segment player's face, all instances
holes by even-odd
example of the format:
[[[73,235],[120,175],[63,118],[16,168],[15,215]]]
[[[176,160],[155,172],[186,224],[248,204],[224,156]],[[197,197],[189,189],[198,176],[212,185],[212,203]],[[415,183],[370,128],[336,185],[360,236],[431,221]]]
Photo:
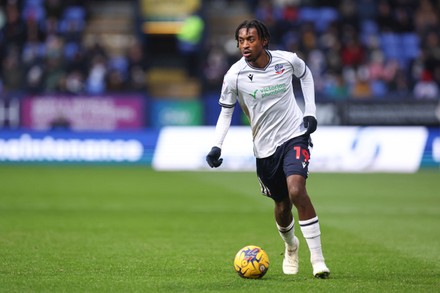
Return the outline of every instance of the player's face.
[[[243,56],[248,62],[256,64],[259,58],[264,55],[265,51],[264,47],[268,41],[264,40],[261,40],[258,35],[256,28],[243,28],[239,30],[238,37],[238,42],[239,48]]]

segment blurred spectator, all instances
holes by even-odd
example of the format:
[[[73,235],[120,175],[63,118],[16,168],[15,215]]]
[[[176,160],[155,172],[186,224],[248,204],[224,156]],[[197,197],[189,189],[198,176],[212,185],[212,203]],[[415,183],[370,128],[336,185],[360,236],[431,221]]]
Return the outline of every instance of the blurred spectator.
[[[426,35],[424,44],[422,47],[423,64],[423,68],[428,70],[433,73],[433,77],[434,81],[440,84],[440,34],[439,30],[430,30]]]
[[[106,85],[106,91],[113,92],[121,92],[127,89],[125,80],[120,70],[114,69],[109,70],[107,74],[105,79]]]
[[[323,93],[330,98],[334,100],[348,99],[349,95],[349,89],[341,73],[336,73],[334,74],[329,74],[325,79],[325,83],[323,87]]]
[[[435,99],[439,97],[439,87],[436,82],[434,82],[432,77],[432,73],[426,70],[424,71],[423,71],[420,79],[416,84],[414,88],[413,93],[416,99]]]
[[[356,34],[351,35],[353,36],[348,36],[345,41],[342,48],[341,53],[342,65],[356,68],[365,63],[366,54],[365,50],[363,46],[360,42]]]
[[[28,43],[38,43],[44,41],[45,37],[45,35],[41,29],[39,20],[36,16],[32,15],[30,15],[30,16],[26,18],[25,26],[26,33],[26,37],[25,42]]]
[[[203,36],[205,25],[204,21],[199,12],[197,12],[190,16],[185,19],[181,29],[180,30],[177,35],[178,45],[179,50],[182,55],[185,56],[186,62],[185,66],[189,75],[195,77],[199,75],[200,71],[199,52],[202,47]]]
[[[46,17],[49,18],[53,18],[58,20],[60,19],[65,8],[65,1],[59,0],[45,0],[44,3],[44,8],[46,13]]]
[[[299,11],[298,6],[300,1],[294,0],[288,0],[284,1],[275,1],[280,8],[281,6],[282,12],[281,10],[282,15],[282,19],[289,24],[293,25],[297,23],[299,15]],[[284,4],[279,2],[285,2]]]
[[[377,24],[379,28],[380,32],[388,32],[393,31],[395,30],[393,17],[392,12],[391,5],[388,0],[379,0],[375,21]]]
[[[362,66],[357,70],[355,72],[355,79],[351,92],[351,96],[356,99],[360,99],[371,98],[373,93],[372,90],[369,80],[368,70],[366,67]]]
[[[266,25],[271,35],[271,46],[275,48],[281,43],[281,39],[283,31],[280,27],[283,23],[283,17],[282,10],[271,1],[267,0],[260,0],[258,5],[255,11],[256,18],[264,22]]]
[[[359,20],[356,1],[354,0],[342,0],[344,1],[340,1],[340,5],[339,8],[341,16],[341,22],[346,25],[358,29],[359,24]]]
[[[309,54],[315,49],[316,49],[318,45],[318,41],[316,33],[314,32],[314,28],[312,24],[308,23],[303,26],[301,31],[300,34],[300,45],[299,49],[301,54],[303,54],[305,59],[307,59]]]
[[[420,0],[418,7],[415,13],[414,22],[416,31],[420,34],[424,34],[427,31],[433,29],[438,31],[439,23],[439,10],[438,3],[436,8],[433,3],[429,0]]]
[[[381,80],[388,83],[392,81],[395,77],[396,73],[399,68],[399,63],[394,60],[390,60],[385,62],[384,54],[380,50],[376,50],[371,52],[369,64],[369,75],[370,79],[375,80]]]
[[[60,37],[56,36],[50,36],[46,41],[46,53],[45,66],[46,72],[44,84],[44,91],[52,93],[55,92],[58,86],[60,78],[62,78],[65,71],[64,57],[63,52],[63,41]]]
[[[206,89],[208,92],[213,91],[218,91],[218,88],[222,83],[223,78],[229,67],[228,66],[227,57],[225,53],[221,48],[222,47],[214,46],[208,51],[208,56],[206,57],[206,61],[203,72],[206,80]]]
[[[410,7],[397,7],[394,12],[395,16],[395,32],[400,33],[414,32],[414,22],[412,17],[413,11]]]
[[[9,47],[14,47],[20,52],[26,40],[26,27],[25,23],[20,16],[20,11],[18,5],[18,1],[7,1],[5,10],[6,18],[6,22],[2,29],[1,35],[2,35],[3,42],[2,42],[6,49]]]
[[[86,92],[90,94],[101,94],[105,92],[106,88],[106,78],[107,72],[106,61],[106,57],[100,54],[95,54],[92,58],[90,67],[88,73],[86,84]]]
[[[48,16],[43,22],[42,27],[46,35],[46,37],[53,35],[57,35],[59,32],[59,28],[58,30],[59,24],[59,20],[58,18],[53,16]]]
[[[22,80],[24,75],[18,48],[13,46],[8,46],[7,54],[6,55],[2,62],[2,67],[1,65],[2,72],[1,79],[2,77],[4,91],[9,92],[14,91],[18,91],[22,89]]]
[[[144,53],[145,51],[141,42],[137,42],[129,48],[127,55],[127,73],[128,87],[130,91],[138,92],[142,92],[146,90],[146,74],[148,67],[148,62],[146,58]]]
[[[356,12],[360,19],[365,20],[372,20],[376,17],[377,11],[378,0],[357,0],[356,3]]]
[[[72,94],[80,94],[84,92],[85,86],[85,78],[83,74],[80,70],[76,69],[69,72],[59,80],[59,90],[62,91]],[[65,82],[64,84],[62,83]]]
[[[43,87],[44,80],[45,78],[45,74],[44,67],[39,63],[35,63],[35,64],[30,65],[26,73],[25,80],[25,87],[30,94],[38,94],[42,92],[44,88]]]
[[[408,97],[411,92],[411,87],[410,82],[408,78],[408,74],[402,69],[398,68],[394,77],[388,84],[390,92],[388,94],[389,96],[401,98],[402,99]]]
[[[106,77],[108,69],[107,64],[109,59],[107,53],[104,48],[100,43],[96,42],[95,44],[86,50],[84,58],[85,58],[86,70],[86,86],[85,84],[86,93],[96,95],[104,93],[106,89]]]

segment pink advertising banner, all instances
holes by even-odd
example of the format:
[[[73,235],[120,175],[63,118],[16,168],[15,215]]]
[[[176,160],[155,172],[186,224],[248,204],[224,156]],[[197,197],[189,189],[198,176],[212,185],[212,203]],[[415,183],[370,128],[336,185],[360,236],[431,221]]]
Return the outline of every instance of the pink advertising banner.
[[[120,95],[116,96],[76,96],[72,97],[68,96],[46,96],[28,97],[23,100],[21,109],[22,125],[24,127],[37,130],[45,130],[57,127],[65,127],[74,130],[94,130],[92,131],[100,130],[104,131],[138,129],[144,127],[145,116],[144,111],[144,100],[142,96],[127,96]]]

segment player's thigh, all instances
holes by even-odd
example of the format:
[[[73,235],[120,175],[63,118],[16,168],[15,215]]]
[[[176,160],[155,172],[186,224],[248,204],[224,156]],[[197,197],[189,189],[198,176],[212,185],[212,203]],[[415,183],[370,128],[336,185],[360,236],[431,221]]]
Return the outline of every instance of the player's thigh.
[[[308,169],[310,157],[309,140],[309,136],[302,136],[290,140],[285,149],[283,160],[283,170],[287,179],[290,175],[300,175],[306,179],[308,176]]]
[[[271,158],[257,159],[257,174],[261,189],[262,194],[267,196],[278,202],[288,197],[288,191],[286,179],[283,171],[282,162],[281,158],[269,157]]]

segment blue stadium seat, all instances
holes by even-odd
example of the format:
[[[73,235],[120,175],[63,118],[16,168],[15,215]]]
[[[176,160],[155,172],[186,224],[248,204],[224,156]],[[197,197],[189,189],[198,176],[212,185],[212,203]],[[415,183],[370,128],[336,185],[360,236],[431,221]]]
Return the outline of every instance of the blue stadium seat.
[[[325,30],[331,22],[335,21],[339,18],[339,14],[337,10],[335,8],[327,7],[323,7],[318,10],[318,15],[316,19],[315,20],[317,29],[321,32]]]
[[[63,14],[62,19],[69,20],[85,21],[85,10],[83,7],[79,6],[70,6],[65,9]]]
[[[386,32],[388,33],[383,33],[381,34],[379,39],[380,39],[381,48],[385,55],[386,59],[392,59],[401,60],[402,58],[402,51],[400,47],[400,40],[399,36],[395,33],[390,33]]]
[[[45,56],[47,52],[46,51],[46,44],[44,43],[26,42],[23,47],[22,56],[23,61],[27,62],[31,62],[36,61],[37,58],[40,58]]]
[[[378,24],[374,21],[373,20],[365,19],[366,20],[361,20],[361,33],[372,34],[377,34],[379,30],[378,28]]]
[[[46,12],[42,4],[37,1],[38,2],[31,2],[28,4],[26,3],[23,9],[21,14],[23,19],[26,20],[30,18],[34,18],[40,24],[45,20]]]
[[[299,12],[298,18],[300,22],[315,22],[318,18],[320,13],[318,9],[310,7],[304,7],[300,9]]]
[[[127,77],[128,73],[128,61],[126,57],[124,56],[114,56],[116,57],[112,57],[108,62],[109,68],[112,69],[119,71],[124,77],[125,78]]]
[[[72,60],[75,55],[79,50],[80,47],[78,43],[74,42],[70,42],[66,44],[65,43],[64,50],[64,55],[66,59],[71,60]]]
[[[401,47],[406,58],[411,59],[417,58],[419,56],[420,52],[420,41],[418,35],[415,33],[406,33],[401,35]]]
[[[62,32],[73,31],[80,32],[84,29],[85,25],[85,11],[83,7],[77,6],[71,6],[66,8],[60,21],[59,28],[61,33]]]
[[[44,0],[25,0],[24,3],[24,7],[42,7],[43,5]]]
[[[359,32],[361,43],[367,46],[370,46],[371,39],[372,37],[376,37],[379,35],[379,31],[378,26],[374,21],[370,20],[361,20],[360,23],[360,30]]]
[[[372,91],[372,95],[376,97],[381,97],[385,96],[388,92],[388,90],[387,86],[384,81],[380,80],[374,80],[370,82],[370,87]]]

